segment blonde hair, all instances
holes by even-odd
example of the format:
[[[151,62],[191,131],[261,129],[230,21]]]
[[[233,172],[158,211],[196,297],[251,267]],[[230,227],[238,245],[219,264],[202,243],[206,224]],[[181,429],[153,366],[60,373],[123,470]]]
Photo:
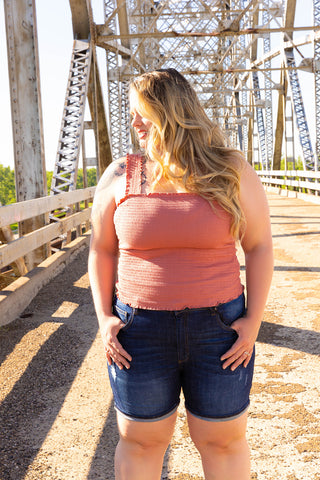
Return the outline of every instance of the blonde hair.
[[[166,69],[145,73],[133,79],[130,84],[130,99],[136,109],[141,116],[152,122],[146,143],[146,156],[158,163],[158,174],[154,182],[158,182],[163,178],[170,182],[182,184],[186,191],[196,193],[210,201],[214,200],[218,202],[221,207],[231,215],[231,234],[238,239],[245,222],[239,201],[240,179],[240,168],[243,158],[241,152],[226,146],[224,137],[218,125],[213,123],[207,116],[198,99],[196,93],[186,79],[174,69]]]

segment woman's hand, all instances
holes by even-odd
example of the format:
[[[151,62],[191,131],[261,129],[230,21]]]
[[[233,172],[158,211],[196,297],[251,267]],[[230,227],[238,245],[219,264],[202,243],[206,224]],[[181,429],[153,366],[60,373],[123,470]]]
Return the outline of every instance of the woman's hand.
[[[245,368],[249,363],[252,355],[255,342],[259,331],[260,323],[247,317],[241,317],[232,323],[231,328],[235,330],[238,335],[238,338],[230,349],[221,357],[221,361],[224,361],[222,368],[224,369],[230,366],[231,370],[234,371],[241,363]]]
[[[105,319],[100,327],[101,335],[105,350],[108,363],[110,366],[112,363],[112,361],[117,365],[119,369],[123,369],[123,366],[129,369],[132,358],[123,348],[118,340],[117,335],[121,328],[122,328],[126,325],[118,317],[111,315]]]

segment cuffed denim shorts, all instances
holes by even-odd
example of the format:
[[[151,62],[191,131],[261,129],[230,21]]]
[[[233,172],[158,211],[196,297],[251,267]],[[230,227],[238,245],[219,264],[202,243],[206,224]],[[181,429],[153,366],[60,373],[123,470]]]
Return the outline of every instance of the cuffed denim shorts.
[[[227,303],[221,304],[216,307],[183,309],[178,311],[161,311],[132,308],[115,298],[113,307],[114,313],[126,324],[118,333],[119,341],[127,352],[132,356],[131,367],[120,370],[114,363],[108,367],[110,381],[114,396],[115,409],[130,420],[141,421],[156,421],[168,417],[177,409],[182,388],[186,409],[195,416],[210,421],[226,421],[239,417],[248,407],[254,364],[254,351],[247,367],[239,366],[234,372],[229,367],[223,370],[220,358],[233,344],[237,338],[237,333],[232,328],[232,322],[245,314],[245,299],[243,294],[237,298]]]

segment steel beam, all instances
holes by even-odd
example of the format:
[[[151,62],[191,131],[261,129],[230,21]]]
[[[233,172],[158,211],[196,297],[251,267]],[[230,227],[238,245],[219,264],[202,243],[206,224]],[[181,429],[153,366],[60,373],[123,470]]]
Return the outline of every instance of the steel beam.
[[[297,73],[294,55],[294,51],[293,47],[284,49],[284,55],[285,63],[288,68],[287,74],[289,79],[289,83],[291,88],[291,94],[294,110],[303,156],[304,169],[313,169],[314,165],[314,157],[309,130],[305,112],[304,104],[300,86],[299,78]],[[286,25],[290,27],[293,25],[294,21],[296,5],[296,0],[287,0],[285,19]],[[293,37],[293,33],[291,32],[285,34],[284,38],[290,41]]]
[[[316,118],[316,147],[315,170],[320,170],[320,38],[315,36],[314,39],[314,54],[315,86],[315,90],[316,110],[315,114]],[[320,0],[314,0],[313,4],[314,24],[318,26],[320,25]]]
[[[270,78],[266,75],[264,79],[265,85],[265,98],[266,102],[265,109],[265,116],[266,150],[266,154],[267,158],[266,165],[268,170],[270,170],[272,166],[273,144],[273,129],[272,106],[272,84]],[[270,9],[270,4],[269,0],[265,0],[265,6],[267,7],[263,12],[262,16],[263,18],[263,25],[269,24],[271,20]],[[270,34],[265,34],[263,40],[264,50],[264,54],[269,54],[271,47]],[[271,60],[266,60],[264,63],[264,67],[271,70]]]
[[[17,202],[41,197],[46,195],[46,175],[43,134],[39,70],[38,47],[36,21],[35,0],[24,1],[18,0],[4,0],[5,11],[8,57],[14,149],[15,167],[16,194]],[[19,223],[19,233],[23,235],[44,226],[46,222],[44,215]],[[26,259],[28,269],[32,268],[43,260],[47,255],[47,247],[43,246],[30,254]]]
[[[87,40],[90,35],[90,28],[89,11],[87,3],[87,0],[69,0],[72,16],[72,22],[74,38],[81,40]]]
[[[110,139],[107,124],[101,85],[100,76],[97,60],[95,55],[93,53],[90,75],[90,80],[88,92],[88,98],[91,116],[94,119],[93,124],[95,132],[96,143],[97,169],[98,167],[97,176],[99,179],[106,168],[112,161],[112,155]]]
[[[121,127],[121,94],[120,79],[117,73],[119,69],[119,54],[117,50],[106,49],[106,54],[108,89],[108,122],[111,138],[112,154],[113,158],[120,158],[124,153],[122,148]],[[116,14],[115,16],[116,5],[114,0],[104,0],[104,10],[105,22],[108,23],[108,28],[114,32],[118,29]],[[115,41],[116,44],[120,42]]]
[[[279,93],[278,99],[277,118],[276,124],[274,146],[273,163],[272,170],[280,170],[281,162],[282,149],[284,128],[285,116],[285,111],[287,91],[287,83],[286,76],[282,70],[281,75],[280,83],[282,84],[282,89]]]
[[[118,42],[120,49],[114,49],[106,48],[108,80],[109,121],[113,157],[118,158],[125,155],[128,150],[130,143],[129,106],[128,105],[128,82],[130,75],[125,79],[122,78],[121,73],[126,67],[127,62],[131,58],[131,41],[127,37]],[[104,9],[105,19],[108,29],[114,32],[119,31],[121,35],[130,36],[126,2],[122,0],[104,0]],[[125,54],[128,50],[130,54]]]
[[[128,95],[129,85],[129,81],[121,81],[121,135],[123,146],[122,144],[123,153],[127,153],[129,147],[130,141],[130,133],[129,110],[129,104]],[[120,34],[129,34],[129,29],[128,16],[127,11],[126,2],[122,0],[117,0],[118,16]],[[127,49],[131,50],[131,44],[129,39],[123,39],[120,44]],[[126,57],[122,57],[122,63],[124,67],[127,60]]]
[[[310,44],[314,41],[320,41],[320,31],[295,39],[288,41],[284,41],[280,46],[273,49],[268,52],[251,64],[251,68],[258,67],[267,61],[272,59],[278,56],[283,54],[283,50],[287,48],[292,48],[296,49],[301,46],[305,45]]]
[[[92,53],[92,49],[89,41],[75,40],[73,47],[63,113],[58,145],[56,160],[51,185],[51,194],[57,194],[76,189],[76,184],[80,149],[83,132],[85,106],[89,81],[90,66]]]
[[[275,138],[273,162],[273,169],[275,170],[280,169],[282,149],[284,128],[286,104],[287,88],[288,85],[287,82],[286,74],[284,74],[282,69],[281,74],[280,83],[282,86],[282,91],[279,91],[278,103],[277,118],[275,133]],[[292,28],[294,24],[295,12],[296,4],[296,0],[286,0],[284,20],[284,24],[285,28],[289,28],[289,32],[284,36],[283,40],[288,42],[286,49],[287,48],[292,48],[292,43],[293,35]],[[285,69],[285,60],[283,57],[282,62],[282,68]]]
[[[306,116],[302,94],[298,75],[296,69],[290,69],[287,73],[290,81],[291,95],[294,107],[294,111],[301,145],[303,154],[304,169],[314,169],[314,157],[310,135]],[[295,61],[292,49],[288,50],[285,50],[285,57],[286,63],[289,67],[295,65]]]
[[[248,139],[247,156],[247,160],[250,165],[253,165],[254,161],[254,143],[253,139],[254,129],[254,122],[253,101],[253,96],[251,92],[250,92],[249,96],[250,100],[250,103],[251,107],[249,113],[251,114],[248,120]]]
[[[252,71],[252,79],[253,91],[256,104],[255,110],[256,116],[259,139],[260,147],[260,151],[262,162],[262,168],[268,168],[267,163],[266,140],[264,120],[263,111],[259,103],[261,100],[260,84],[258,75],[257,71]],[[251,63],[255,61],[257,57],[258,39],[259,38],[255,37],[252,42],[251,53]],[[257,8],[253,15],[253,20],[254,24],[257,24],[259,20],[259,11]],[[253,134],[254,129],[250,130]],[[252,160],[255,161],[255,159]]]
[[[105,0],[106,25],[96,25],[96,44],[107,49],[108,68],[110,127],[112,131],[113,150],[118,157],[124,149],[126,133],[123,129],[126,108],[126,82],[130,77],[154,68],[176,68],[192,82],[209,117],[223,122],[230,139],[234,142],[236,131],[243,150],[248,150],[248,158],[259,150],[265,169],[270,167],[272,153],[272,90],[283,92],[283,85],[275,82],[273,73],[284,68],[271,63],[272,59],[287,47],[298,49],[298,44],[310,43],[313,37],[320,37],[320,25],[310,25],[306,27],[295,27],[293,22],[294,14],[293,0],[288,0],[286,13],[287,19],[282,27],[283,13],[282,7],[275,11],[275,4],[270,0],[215,0],[187,2],[142,0]],[[281,48],[271,51],[269,35],[277,32],[284,33]],[[259,138],[259,149],[256,140],[246,138],[255,131],[251,114],[256,113]],[[292,41],[292,33],[305,29],[314,32],[301,40]],[[254,93],[247,96],[248,71],[255,83]],[[238,114],[249,117],[248,126]],[[300,67],[294,65],[285,69],[295,71]],[[256,106],[251,105],[254,96]]]
[[[316,32],[320,30],[320,26],[307,26],[286,28],[282,27],[276,28],[262,28],[258,27],[245,29],[237,31],[225,30],[210,32],[184,32],[182,33],[174,31],[160,32],[153,32],[151,36],[149,33],[112,34],[104,34],[104,25],[97,25],[97,45],[103,47],[105,41],[114,40],[122,40],[151,38],[166,38],[209,37],[221,37],[236,36],[257,34],[258,35],[262,35],[266,33],[281,33],[312,30]]]
[[[88,40],[91,36],[92,48],[92,67],[90,71],[90,79],[87,92],[90,111],[93,122],[95,133],[96,147],[98,162],[98,171],[100,176],[112,160],[109,133],[106,120],[106,115],[98,65],[95,53],[95,26],[93,20],[90,0],[69,0],[71,10],[74,39]],[[82,139],[79,137],[77,148],[80,149]]]

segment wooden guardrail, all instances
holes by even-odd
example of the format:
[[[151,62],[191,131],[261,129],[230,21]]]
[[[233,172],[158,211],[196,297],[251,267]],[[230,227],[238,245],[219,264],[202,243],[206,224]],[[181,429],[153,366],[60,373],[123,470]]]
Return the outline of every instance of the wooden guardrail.
[[[17,279],[0,291],[0,327],[9,323],[19,316],[38,292],[45,285],[64,268],[67,263],[84,248],[88,245],[90,232],[83,234],[84,228],[89,228],[89,222],[91,210],[87,202],[94,197],[95,187],[88,188],[27,201],[0,207],[0,230],[4,231],[7,243],[0,245],[0,270],[19,261],[25,255],[39,247],[65,234],[69,234],[71,230],[76,230],[78,237],[49,257],[31,271],[27,273],[20,271]],[[257,172],[266,188],[281,194],[297,196],[320,204],[320,181],[320,172],[294,171],[266,171],[262,170]],[[25,235],[20,238],[14,238],[9,227],[13,224],[33,217],[69,207],[71,213],[62,218],[56,218],[54,222]],[[85,200],[85,208],[79,211],[79,204]]]
[[[256,170],[263,184],[274,186],[284,189],[316,195],[320,192],[320,183],[318,183],[318,178],[320,181],[320,172],[313,172],[306,170]]]
[[[0,269],[10,264],[35,249],[72,230],[89,221],[91,212],[91,208],[88,206],[82,210],[64,217],[60,219],[56,217],[54,223],[50,223],[39,229],[0,246]],[[76,205],[83,201],[87,202],[94,197],[95,187],[90,187],[85,189],[81,189],[52,196],[45,197],[21,202],[0,207],[0,228],[6,227],[15,223],[43,214],[47,214],[56,210]]]
[[[0,288],[0,327],[13,321],[20,315],[39,291],[45,285],[53,278],[89,244],[90,234],[90,221],[91,209],[88,202],[94,197],[95,186],[59,194],[0,207],[0,232],[3,243],[0,247],[0,278],[3,278],[3,273],[9,265],[13,268],[14,275],[6,285],[7,277],[3,283],[5,288]],[[49,219],[50,212],[51,222],[39,229],[17,238],[12,233],[10,225],[44,214]],[[24,256],[45,244],[49,244],[53,253],[45,259],[28,273],[24,265]],[[58,244],[63,237],[63,243],[60,248],[51,248],[58,238]],[[65,216],[53,215],[57,211],[66,212]],[[85,201],[85,209],[80,209],[79,203]],[[75,235],[71,235],[71,231],[75,231]]]
[[[55,221],[37,230],[5,244],[0,246],[0,269],[10,264],[35,249],[89,221],[91,209],[88,207],[82,210]],[[89,187],[89,188],[77,190],[52,196],[49,196],[17,203],[0,207],[0,228],[6,227],[16,222],[19,222],[42,214],[46,214],[55,210],[64,208],[93,198],[95,187]],[[261,170],[256,172],[265,186],[273,187],[278,191],[282,190],[296,192],[303,194],[314,195],[320,199],[320,172],[305,171],[299,170]]]
[[[273,191],[285,195],[293,196],[317,203],[320,203],[320,171],[318,172],[301,170],[258,170],[257,173],[267,190]]]

